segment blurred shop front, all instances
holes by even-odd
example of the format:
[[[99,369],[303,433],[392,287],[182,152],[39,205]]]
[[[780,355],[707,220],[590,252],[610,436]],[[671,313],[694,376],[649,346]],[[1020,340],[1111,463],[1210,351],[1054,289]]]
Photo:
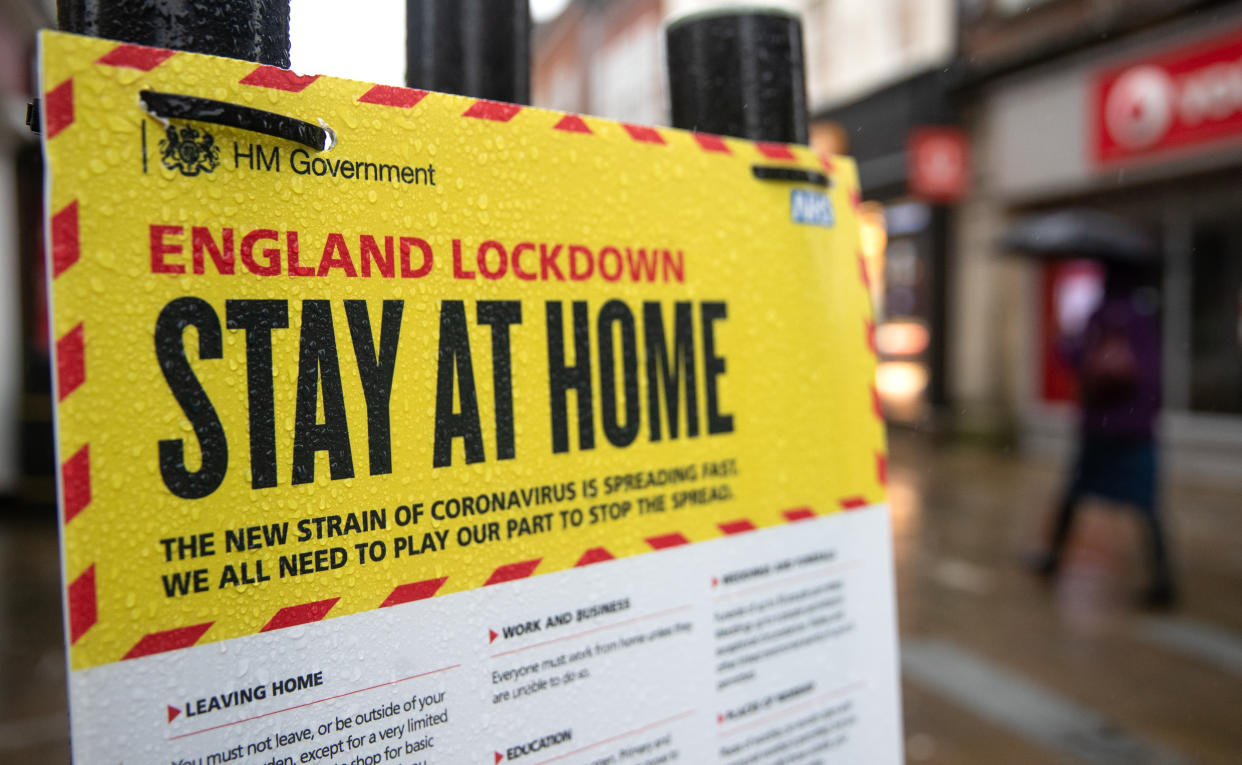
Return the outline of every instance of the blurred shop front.
[[[1117,214],[1157,236],[1163,250],[1159,294],[1153,296],[1162,314],[1164,403],[1163,436],[1175,464],[1236,479],[1236,465],[1242,451],[1242,8],[1235,4],[1203,12],[1182,14],[981,83],[972,93],[966,118],[979,168],[971,194],[963,201],[957,234],[967,245],[953,264],[962,300],[953,307],[954,344],[966,379],[956,392],[963,402],[1000,395],[1012,406],[1023,441],[1032,448],[1064,450],[1073,426],[1074,378],[1055,351],[1061,336],[1080,329],[1102,292],[1102,269],[1090,263],[1036,263],[996,258],[996,239],[1019,213],[1082,205]]]
[[[950,241],[950,203],[964,192],[967,175],[966,143],[953,126],[947,96],[948,74],[940,69],[923,72],[884,87],[862,98],[818,112],[812,121],[812,145],[825,153],[849,154],[857,160],[864,199],[860,215],[863,225],[862,264],[871,287],[876,313],[875,344],[879,360],[876,389],[890,423],[936,428],[948,400],[946,352],[948,301],[946,271]]]

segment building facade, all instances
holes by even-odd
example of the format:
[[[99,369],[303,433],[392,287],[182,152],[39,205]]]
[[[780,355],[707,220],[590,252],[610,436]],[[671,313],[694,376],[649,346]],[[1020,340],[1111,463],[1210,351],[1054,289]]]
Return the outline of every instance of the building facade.
[[[813,114],[849,102],[920,73],[942,67],[953,57],[955,28],[954,0],[772,0],[758,4],[741,0],[572,0],[558,17],[540,26],[536,33],[533,61],[534,103],[539,106],[641,122],[663,123],[667,117],[664,59],[664,27],[667,22],[697,12],[725,7],[776,7],[798,14],[803,21],[808,99]]]
[[[1175,468],[1205,472],[1237,481],[1235,465],[1242,454],[1242,225],[1236,211],[1242,187],[1242,2],[1143,1],[1125,4],[1048,0],[1025,9],[1003,2],[981,4],[963,19],[962,56],[969,63],[955,96],[975,155],[972,190],[956,209],[950,290],[957,296],[950,321],[950,362],[955,372],[950,392],[965,427],[986,431],[1014,427],[1027,447],[1065,451],[1074,427],[1073,386],[1054,349],[1058,335],[1081,323],[1101,288],[1101,275],[1088,264],[1054,265],[1000,257],[997,241],[1016,216],[1073,205],[1115,213],[1157,236],[1164,254],[1158,299],[1162,320],[1164,412],[1161,431]]]
[[[14,0],[0,5],[0,500],[18,499],[44,506],[53,501],[50,379],[43,292],[42,215],[42,163],[37,137],[25,124],[26,107],[32,96],[36,30],[54,25],[55,4],[46,0]]]
[[[635,0],[631,2],[613,2],[609,0],[572,0],[558,17],[537,27],[533,48],[532,98],[535,106],[571,112],[584,113],[641,124],[666,124],[668,119],[663,29],[664,5],[660,0]]]
[[[925,144],[919,137],[936,134],[941,150],[932,152],[930,166],[960,186],[965,177],[966,144],[956,133],[957,114],[949,93],[955,77],[956,19],[953,2],[819,0],[803,3],[811,81],[813,145],[824,152],[847,154],[856,159],[865,200],[864,218],[879,218],[885,230],[885,248],[866,253],[877,316],[876,344],[880,359],[876,387],[891,422],[936,429],[947,427],[952,369],[948,357],[948,314],[952,297],[948,273],[954,200],[959,192],[928,194],[918,186],[918,170]]]

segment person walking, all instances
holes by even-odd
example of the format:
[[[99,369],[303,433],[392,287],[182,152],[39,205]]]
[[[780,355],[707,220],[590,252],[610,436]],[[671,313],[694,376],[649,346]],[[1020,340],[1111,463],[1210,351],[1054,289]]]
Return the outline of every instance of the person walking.
[[[1168,608],[1175,604],[1176,595],[1160,508],[1156,424],[1161,402],[1161,338],[1159,312],[1152,269],[1131,264],[1107,263],[1103,299],[1079,337],[1069,340],[1066,354],[1078,373],[1081,405],[1077,455],[1055,515],[1047,551],[1037,558],[1035,568],[1040,575],[1051,578],[1057,572],[1080,504],[1088,496],[1119,502],[1137,508],[1146,528],[1151,579],[1141,601],[1148,608]]]

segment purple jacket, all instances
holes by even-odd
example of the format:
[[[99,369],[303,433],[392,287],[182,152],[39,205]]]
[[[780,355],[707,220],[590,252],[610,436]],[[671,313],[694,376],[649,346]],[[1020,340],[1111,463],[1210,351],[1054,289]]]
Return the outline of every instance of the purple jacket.
[[[1145,438],[1154,436],[1155,423],[1161,403],[1161,330],[1158,309],[1131,285],[1109,283],[1102,304],[1090,318],[1084,331],[1069,350],[1071,361],[1079,372],[1082,391],[1081,424],[1085,434],[1093,436]],[[1128,348],[1132,372],[1127,383],[1105,395],[1094,393],[1082,374],[1092,363],[1091,355],[1099,352],[1106,342],[1115,347],[1119,342]]]

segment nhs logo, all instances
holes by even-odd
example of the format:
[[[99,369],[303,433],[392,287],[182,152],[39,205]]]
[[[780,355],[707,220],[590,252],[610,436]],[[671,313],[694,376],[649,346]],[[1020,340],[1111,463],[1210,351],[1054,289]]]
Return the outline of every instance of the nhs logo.
[[[830,228],[835,224],[835,215],[828,195],[824,193],[802,189],[791,190],[790,205],[791,220],[795,223],[814,225]]]

